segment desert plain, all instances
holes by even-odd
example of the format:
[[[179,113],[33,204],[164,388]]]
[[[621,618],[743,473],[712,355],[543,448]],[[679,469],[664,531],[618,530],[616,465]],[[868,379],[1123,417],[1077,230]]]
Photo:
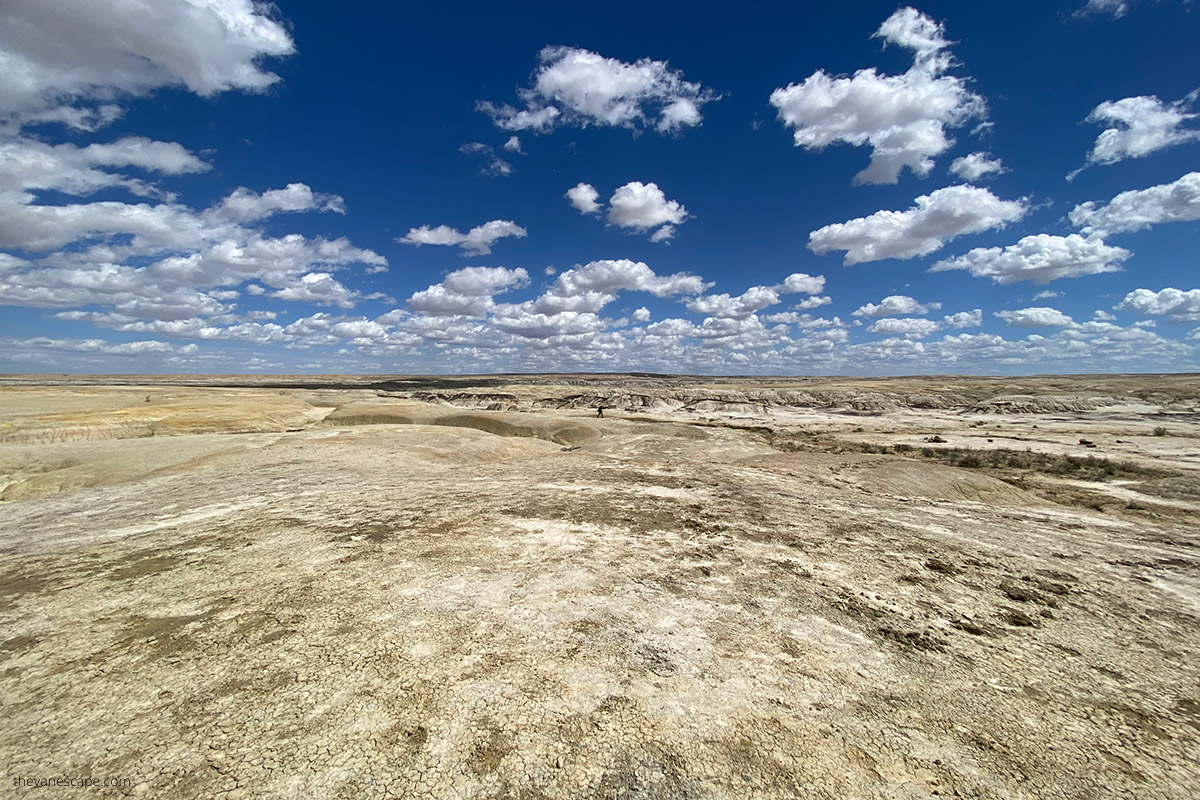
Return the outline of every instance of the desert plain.
[[[554,376],[0,376],[0,755],[5,779],[109,779],[121,785],[12,790],[68,796],[375,798],[1197,798],[1200,781],[1200,375],[856,378],[704,378],[654,375]]]

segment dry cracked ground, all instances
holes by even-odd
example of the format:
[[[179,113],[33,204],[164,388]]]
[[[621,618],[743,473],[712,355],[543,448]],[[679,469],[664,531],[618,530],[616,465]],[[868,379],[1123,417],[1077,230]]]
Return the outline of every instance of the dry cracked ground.
[[[1200,787],[1200,377],[1184,375],[998,379],[694,379],[658,376],[437,378],[0,378],[0,780],[128,779],[126,785],[56,788],[65,797],[793,798],[1197,798]]]

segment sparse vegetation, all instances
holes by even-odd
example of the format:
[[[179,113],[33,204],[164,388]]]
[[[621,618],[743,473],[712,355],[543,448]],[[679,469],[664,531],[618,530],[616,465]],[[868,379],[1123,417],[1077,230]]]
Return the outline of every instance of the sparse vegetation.
[[[1105,481],[1121,478],[1155,479],[1176,476],[1176,472],[1144,466],[1131,461],[1118,461],[1096,456],[1078,456],[1002,448],[978,449],[951,447],[917,447],[907,444],[886,445],[854,442],[809,435],[795,437],[773,432],[770,438],[772,446],[782,450],[820,450],[828,452],[856,452],[914,457],[936,461],[960,468],[1039,472],[1048,475],[1092,481]]]
[[[1161,437],[1168,436],[1169,432],[1167,428],[1163,426],[1158,426],[1153,429],[1153,435],[1157,437]]]

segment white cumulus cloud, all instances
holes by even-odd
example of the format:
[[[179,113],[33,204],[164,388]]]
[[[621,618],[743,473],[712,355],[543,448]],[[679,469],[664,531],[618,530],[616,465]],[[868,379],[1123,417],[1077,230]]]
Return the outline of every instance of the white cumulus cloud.
[[[596,312],[615,299],[619,291],[644,291],[659,297],[700,294],[711,285],[699,277],[683,273],[660,276],[644,263],[620,259],[593,261],[581,267],[576,267],[560,273],[551,287],[532,302],[531,309],[538,313],[556,313],[562,311]]]
[[[1121,271],[1121,264],[1133,254],[1126,249],[1108,245],[1098,236],[1084,237],[1074,233],[1064,237],[1046,234],[1023,237],[1016,244],[1003,248],[976,248],[961,256],[941,261],[930,267],[929,272],[966,270],[976,277],[986,277],[999,284],[1006,284],[1028,279],[1040,285],[1053,280]]]
[[[527,285],[529,278],[528,272],[522,268],[511,269],[499,267],[467,267],[450,273],[439,283],[413,294],[406,304],[414,311],[432,316],[482,316],[495,308],[494,295]]]
[[[0,112],[15,122],[57,121],[86,130],[108,122],[120,112],[111,102],[123,95],[139,96],[163,86],[181,86],[205,97],[233,89],[261,92],[279,79],[260,65],[264,57],[289,55],[296,49],[284,25],[272,18],[269,7],[246,0],[205,0],[101,3],[94,0],[7,0],[0,9]]]
[[[944,324],[950,327],[959,329],[971,327],[978,327],[982,325],[982,309],[973,309],[975,310],[959,312],[945,316],[943,319]]]
[[[1143,157],[1172,146],[1200,139],[1200,130],[1183,126],[1199,115],[1188,112],[1198,93],[1194,92],[1174,103],[1165,103],[1155,96],[1139,96],[1101,103],[1087,117],[1086,122],[1111,126],[1100,133],[1087,159],[1090,164],[1112,164],[1126,159]]]
[[[1054,308],[1046,307],[1029,307],[1023,309],[997,312],[993,315],[1003,320],[1011,327],[1064,327],[1073,325],[1074,321],[1071,317]]]
[[[874,317],[898,315],[925,315],[931,310],[939,310],[942,304],[938,302],[923,304],[911,297],[902,295],[893,295],[884,298],[879,304],[867,303],[853,312],[851,316],[866,317]]]
[[[924,338],[941,329],[941,325],[935,321],[926,319],[914,318],[885,318],[877,321],[866,329],[871,334],[898,335],[913,339]]]
[[[1071,222],[1087,233],[1107,234],[1137,231],[1163,222],[1189,221],[1200,219],[1200,172],[1191,172],[1168,184],[1162,184],[1139,190],[1131,190],[1117,194],[1107,205],[1089,202],[1076,206],[1068,215]]]
[[[974,182],[988,175],[1002,173],[1006,171],[1001,160],[991,158],[989,154],[981,152],[975,152],[966,156],[960,157],[951,162],[950,172],[958,177],[969,182]]]
[[[1164,316],[1170,322],[1176,323],[1200,321],[1200,289],[1184,290],[1168,287],[1156,292],[1145,288],[1140,288],[1128,293],[1116,308],[1126,310],[1131,310],[1146,316]]]
[[[815,276],[804,273],[794,273],[787,276],[782,283],[774,288],[781,293],[801,293],[813,295],[818,294],[824,290],[826,280],[823,275]]]
[[[603,205],[598,202],[599,194],[595,187],[585,182],[581,182],[566,192],[565,196],[573,207],[585,214],[591,214],[599,212]]]
[[[985,189],[972,186],[950,186],[916,198],[914,206],[905,211],[879,211],[869,216],[826,226],[809,234],[809,249],[818,254],[845,249],[844,265],[850,265],[890,258],[907,259],[928,254],[941,248],[949,240],[959,236],[1000,227],[1022,218],[1028,209],[1025,201],[1003,201]]]
[[[893,76],[879,75],[874,68],[860,70],[851,77],[833,77],[820,69],[803,82],[774,90],[769,98],[784,125],[793,129],[794,145],[817,151],[837,142],[872,147],[871,164],[854,177],[857,184],[897,183],[901,171],[907,167],[920,177],[929,175],[935,159],[954,144],[946,132],[986,113],[984,100],[969,90],[965,79],[943,74],[952,64],[942,25],[911,8],[902,8],[886,19],[874,35],[888,42],[914,51],[914,65],[905,73]]]
[[[814,309],[832,303],[832,298],[828,296],[818,295],[813,295],[793,305],[792,309],[798,311],[805,311]]]
[[[734,297],[728,294],[707,295],[693,298],[686,303],[687,308],[692,312],[725,319],[746,319],[756,312],[779,302],[779,294],[771,287],[755,286],[745,291],[742,295]]]
[[[544,132],[563,125],[583,127],[590,125],[621,127],[638,130],[650,127],[662,133],[677,134],[683,127],[700,125],[702,119],[700,108],[718,96],[700,84],[684,80],[682,73],[669,67],[666,62],[644,58],[631,64],[579,48],[549,45],[539,53],[539,65],[533,76],[532,86],[518,92],[524,108],[480,102],[478,108],[491,116],[497,126],[505,130]]]
[[[527,230],[509,220],[491,220],[464,233],[445,225],[431,227],[427,225],[412,229],[403,237],[396,239],[401,243],[417,246],[426,245],[460,246],[463,255],[485,255],[491,253],[491,246],[499,239],[508,237],[523,238],[527,236]]]
[[[141,171],[172,175],[203,172],[209,169],[209,165],[176,143],[154,141],[141,137],[129,136],[113,142],[80,147],[69,143],[53,145],[21,136],[0,143],[0,191],[55,190],[78,196],[92,193],[104,188],[119,187],[138,195],[150,196],[163,194],[158,188],[140,178],[111,171],[131,167]]]
[[[685,207],[675,200],[667,200],[663,191],[653,182],[644,184],[639,181],[632,181],[616,189],[609,201],[608,221],[612,224],[642,233],[659,226],[674,226],[682,223],[689,217]]]

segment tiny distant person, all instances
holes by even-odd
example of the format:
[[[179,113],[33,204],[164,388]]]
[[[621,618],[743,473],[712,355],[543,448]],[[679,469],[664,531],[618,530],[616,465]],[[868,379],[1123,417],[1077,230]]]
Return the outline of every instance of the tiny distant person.
[[[602,406],[597,408],[597,417],[599,418],[603,418],[604,414],[603,413],[604,409]]]

